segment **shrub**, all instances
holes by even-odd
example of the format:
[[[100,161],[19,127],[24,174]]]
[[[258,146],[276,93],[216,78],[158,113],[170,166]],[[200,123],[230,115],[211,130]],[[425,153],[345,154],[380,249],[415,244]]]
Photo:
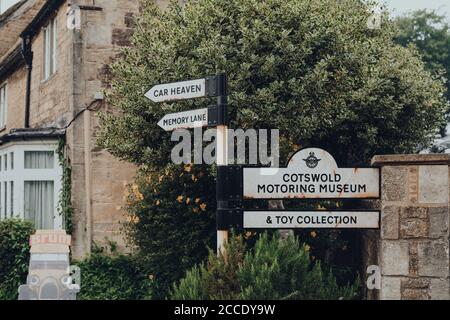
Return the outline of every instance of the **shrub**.
[[[30,251],[29,239],[34,230],[32,223],[30,222],[17,219],[9,219],[0,221],[0,300],[15,300],[18,296],[18,289],[20,285],[25,284],[28,272]]]
[[[81,289],[77,296],[77,300],[134,300],[151,298],[153,282],[151,278],[140,268],[136,260],[133,256],[120,254],[107,255],[102,248],[95,248],[90,257],[82,261],[72,263],[80,267],[81,274]]]
[[[277,234],[270,240],[267,234],[263,234],[256,243],[254,249],[246,252],[242,237],[233,237],[226,246],[226,255],[217,256],[211,252],[207,264],[202,264],[189,270],[186,275],[178,284],[174,284],[170,299],[177,299],[328,299],[353,299],[357,297],[359,281],[351,285],[339,286],[331,271],[323,271],[319,262],[311,262],[307,246],[302,244],[291,235],[285,240],[281,240]]]
[[[155,276],[158,287],[157,293],[153,298],[165,298],[171,284],[182,277],[187,269],[207,259],[208,254],[207,247],[214,247],[215,225],[215,183],[213,178],[206,174],[204,166],[193,166],[189,165],[184,167],[176,166],[170,166],[163,170],[154,171],[145,173],[141,172],[134,185],[130,187],[128,198],[129,221],[124,224],[124,230],[130,243],[136,250],[136,254],[147,273]]]

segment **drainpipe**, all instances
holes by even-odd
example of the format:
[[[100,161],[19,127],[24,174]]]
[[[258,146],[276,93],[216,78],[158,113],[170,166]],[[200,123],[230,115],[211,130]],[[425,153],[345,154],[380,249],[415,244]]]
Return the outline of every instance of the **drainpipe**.
[[[26,64],[27,74],[26,90],[25,113],[25,120],[24,127],[29,129],[30,115],[30,109],[31,87],[31,82],[33,57],[33,53],[31,49],[31,42],[32,36],[28,34],[22,36],[22,54]]]

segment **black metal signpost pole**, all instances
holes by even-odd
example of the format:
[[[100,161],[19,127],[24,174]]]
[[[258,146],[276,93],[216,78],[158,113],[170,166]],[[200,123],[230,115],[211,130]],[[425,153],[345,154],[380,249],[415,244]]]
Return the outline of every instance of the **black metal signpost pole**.
[[[216,76],[217,100],[217,134],[216,139],[217,145],[216,149],[217,169],[216,189],[217,211],[217,253],[219,254],[223,249],[224,243],[228,240],[229,218],[229,213],[228,188],[228,130],[227,107],[228,100],[227,79],[226,74],[221,74]]]

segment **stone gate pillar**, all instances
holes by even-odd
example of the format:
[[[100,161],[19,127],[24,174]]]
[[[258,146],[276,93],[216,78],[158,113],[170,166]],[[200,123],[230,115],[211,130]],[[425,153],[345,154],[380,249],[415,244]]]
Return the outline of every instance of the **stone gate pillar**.
[[[372,160],[372,165],[381,167],[381,225],[378,258],[378,263],[381,273],[381,287],[378,297],[382,299],[450,299],[449,282],[449,176],[450,154],[431,154],[429,155],[391,155],[375,156]]]

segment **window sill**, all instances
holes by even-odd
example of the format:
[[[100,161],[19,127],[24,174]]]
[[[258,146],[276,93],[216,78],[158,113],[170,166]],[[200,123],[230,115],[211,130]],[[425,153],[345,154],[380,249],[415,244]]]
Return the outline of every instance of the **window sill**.
[[[56,76],[57,72],[56,71],[46,79],[41,80],[41,85],[45,85],[49,82]]]

